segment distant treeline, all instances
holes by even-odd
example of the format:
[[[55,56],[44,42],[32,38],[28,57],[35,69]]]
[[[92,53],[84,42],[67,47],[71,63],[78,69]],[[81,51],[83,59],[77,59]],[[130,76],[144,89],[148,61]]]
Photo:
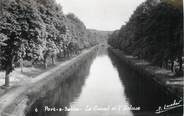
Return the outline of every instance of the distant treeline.
[[[114,31],[112,35],[109,38],[108,42],[111,46],[115,48],[120,49],[126,53],[126,54],[130,54],[139,58],[148,60],[149,61],[153,64],[159,66],[160,66],[171,69],[173,72],[174,70],[174,63],[177,62],[178,64],[178,71],[182,71],[182,67],[183,45],[183,15],[182,0],[171,1],[167,0],[160,1],[152,0],[147,0],[147,1],[138,6],[137,8],[132,15],[126,25],[123,25],[120,30]]]
[[[91,38],[90,33],[86,28],[82,21],[81,21],[73,14],[69,14],[65,15],[62,10],[62,7],[58,4],[57,4],[55,0],[1,0],[0,3],[0,63],[0,71],[6,71],[6,77],[7,81],[6,86],[9,83],[8,76],[14,69],[17,66],[23,65],[22,62],[27,61],[31,62],[32,64],[43,63],[46,69],[48,63],[48,59],[52,59],[51,60],[54,65],[56,58],[60,58],[68,56],[79,53],[82,49],[88,48],[99,43],[95,39]]]
[[[113,34],[112,33],[112,31],[101,31],[92,29],[88,29],[88,38],[90,38],[95,41],[97,42],[95,43],[107,44],[107,42],[109,35]]]

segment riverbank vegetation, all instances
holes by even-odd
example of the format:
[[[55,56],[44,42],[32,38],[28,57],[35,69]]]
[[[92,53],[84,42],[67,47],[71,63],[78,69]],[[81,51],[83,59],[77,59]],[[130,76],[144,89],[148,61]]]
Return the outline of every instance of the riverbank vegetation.
[[[182,65],[183,63],[182,57],[183,57],[183,5],[181,0],[172,1],[166,0],[147,0],[147,1],[138,6],[126,24],[122,26],[120,30],[114,31],[109,38],[108,43],[113,47],[119,49],[123,51],[127,54],[135,56],[141,59],[145,59],[153,64],[164,68],[169,69],[174,72],[178,75],[182,75],[183,71]]]
[[[79,54],[81,50],[91,47],[99,43],[91,37],[90,32],[86,28],[82,21],[75,16],[75,15],[71,13],[67,14],[67,15],[63,13],[62,8],[59,4],[57,4],[55,0],[1,0],[0,4],[1,8],[0,13],[1,11],[0,20],[0,71],[5,71],[5,86],[9,86],[9,76],[12,71],[17,67],[22,67],[29,64],[31,66],[38,65],[42,64],[46,69],[49,63],[49,62],[54,65],[56,59],[60,59],[72,56],[73,55]]]

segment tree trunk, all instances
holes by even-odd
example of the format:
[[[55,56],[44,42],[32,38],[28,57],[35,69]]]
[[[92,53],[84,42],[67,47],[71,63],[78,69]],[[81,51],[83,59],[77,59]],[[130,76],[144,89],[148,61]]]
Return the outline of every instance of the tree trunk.
[[[52,65],[55,65],[55,60],[54,56],[51,57],[52,61]]]
[[[5,87],[9,87],[10,85],[10,78],[9,75],[10,77],[10,72],[11,72],[13,68],[14,70],[14,62],[15,56],[13,56],[11,60],[11,63],[6,67],[5,78]]]
[[[171,71],[174,72],[174,61],[171,61]]]
[[[44,59],[44,67],[46,70],[48,66],[47,65],[47,59]]]
[[[182,57],[180,57],[179,60],[179,71],[182,72]]]
[[[66,50],[64,48],[63,53],[65,59],[66,56]]]
[[[5,87],[9,87],[10,86],[10,82],[9,73],[10,75],[9,71],[6,71],[5,78]]]
[[[166,69],[168,69],[168,60],[166,60],[166,64],[164,65],[166,65]]]
[[[21,69],[22,74],[23,72],[23,59],[21,57],[20,61],[21,59],[20,63]]]

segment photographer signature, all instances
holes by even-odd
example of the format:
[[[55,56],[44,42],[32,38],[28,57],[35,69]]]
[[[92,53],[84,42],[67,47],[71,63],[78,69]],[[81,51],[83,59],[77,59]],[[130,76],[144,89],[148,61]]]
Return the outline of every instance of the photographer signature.
[[[162,107],[163,106],[159,106],[155,113],[158,114],[166,112],[173,109],[178,108],[183,106],[183,102],[182,101],[184,100],[178,100],[180,101],[174,100],[172,104],[170,104],[166,105],[166,104]]]

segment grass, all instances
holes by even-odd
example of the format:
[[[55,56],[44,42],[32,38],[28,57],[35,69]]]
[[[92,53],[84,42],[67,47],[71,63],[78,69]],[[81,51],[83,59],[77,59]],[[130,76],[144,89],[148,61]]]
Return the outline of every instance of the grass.
[[[23,67],[23,72],[22,72],[20,67],[15,68],[15,69],[10,75],[10,87],[8,88],[4,88],[3,86],[5,82],[5,72],[0,72],[0,96],[4,94],[8,91],[17,87],[19,87],[26,84],[30,82],[30,80],[45,72],[46,72],[51,69],[66,61],[66,60],[70,60],[72,58],[76,56],[76,55],[74,56],[60,59],[56,61],[55,65],[52,65],[49,61],[48,68],[46,69],[44,69],[44,66],[39,64],[40,65],[38,65]]]

